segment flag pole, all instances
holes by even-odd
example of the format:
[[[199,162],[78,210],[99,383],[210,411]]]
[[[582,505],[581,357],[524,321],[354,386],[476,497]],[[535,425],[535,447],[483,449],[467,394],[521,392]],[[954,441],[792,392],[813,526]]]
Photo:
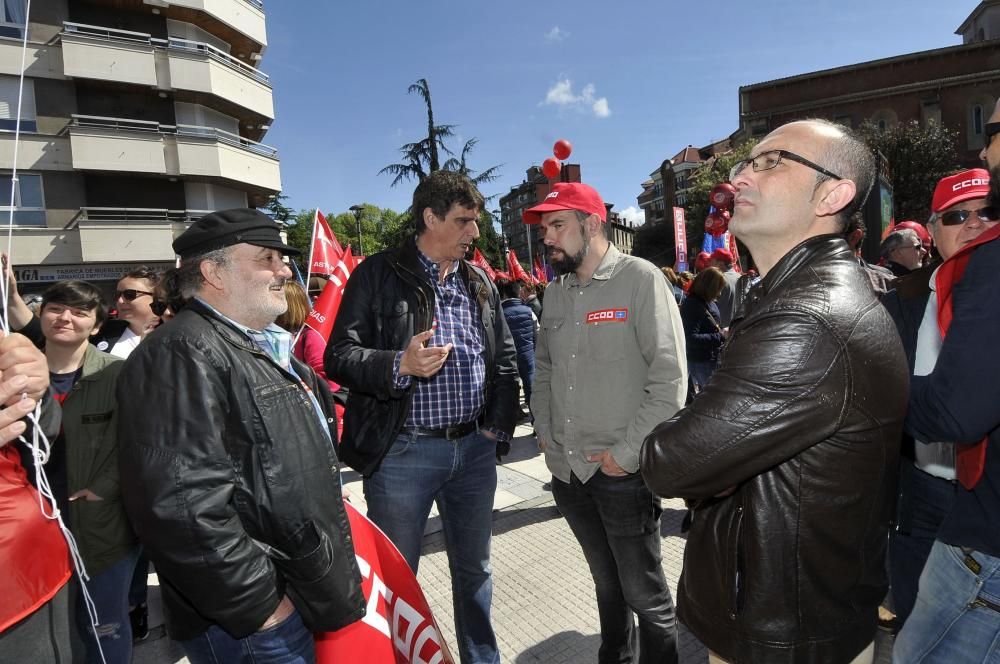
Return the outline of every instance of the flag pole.
[[[319,208],[317,206],[314,211],[314,215],[313,226],[310,243],[309,257],[306,266],[306,289],[308,293],[308,281],[311,271],[315,245],[318,221]]]

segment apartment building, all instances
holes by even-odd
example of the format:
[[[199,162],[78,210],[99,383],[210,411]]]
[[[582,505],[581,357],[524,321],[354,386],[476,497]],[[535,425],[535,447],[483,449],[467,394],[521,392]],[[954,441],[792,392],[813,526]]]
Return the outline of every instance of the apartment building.
[[[269,78],[259,67],[266,46],[265,13],[261,0],[49,0],[33,3],[27,22],[28,39],[17,154],[18,182],[14,209],[8,206],[14,154],[26,0],[0,0],[4,10],[0,23],[0,204],[0,219],[5,223],[13,211],[12,261],[23,293],[42,290],[48,282],[71,277],[113,283],[122,272],[141,264],[166,267],[174,263],[171,240],[205,212],[231,207],[260,206],[282,188],[277,151],[261,142],[275,116]]]

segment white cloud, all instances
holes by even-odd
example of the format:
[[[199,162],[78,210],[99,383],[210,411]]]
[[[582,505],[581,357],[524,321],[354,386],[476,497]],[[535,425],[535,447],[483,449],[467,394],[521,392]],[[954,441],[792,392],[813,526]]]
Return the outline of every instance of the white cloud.
[[[547,92],[542,105],[554,105],[567,108],[588,109],[598,118],[606,118],[612,114],[607,97],[596,97],[596,87],[591,83],[586,84],[579,95],[574,94],[571,81],[567,78],[557,81]]]
[[[562,42],[569,38],[570,34],[569,32],[562,30],[557,26],[554,26],[545,36],[546,41],[554,43]]]
[[[645,211],[635,206],[630,206],[624,209],[619,213],[622,218],[633,225],[639,226],[645,223]]]

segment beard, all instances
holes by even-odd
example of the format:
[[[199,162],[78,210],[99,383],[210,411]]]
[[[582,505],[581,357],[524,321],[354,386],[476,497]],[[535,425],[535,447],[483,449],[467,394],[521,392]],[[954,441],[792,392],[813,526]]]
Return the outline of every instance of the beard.
[[[1000,164],[997,164],[989,169],[990,175],[990,181],[989,186],[990,192],[986,203],[991,206],[1000,206]]]
[[[589,253],[589,244],[586,237],[585,230],[581,224],[580,230],[581,238],[583,242],[581,249],[576,253],[572,255],[568,254],[565,251],[559,250],[563,257],[558,259],[549,257],[549,262],[555,272],[561,276],[576,271]]]

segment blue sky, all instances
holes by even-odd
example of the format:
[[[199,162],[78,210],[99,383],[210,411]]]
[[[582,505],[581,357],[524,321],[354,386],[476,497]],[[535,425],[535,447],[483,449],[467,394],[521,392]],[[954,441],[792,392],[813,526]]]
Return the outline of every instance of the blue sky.
[[[525,169],[551,155],[552,142],[563,137],[575,144],[571,161],[581,164],[583,177],[620,211],[635,205],[642,183],[661,161],[689,144],[700,146],[728,135],[738,127],[738,86],[811,71],[961,43],[954,31],[979,2],[975,0],[928,2],[909,0],[759,0],[755,2],[605,1],[581,0],[571,3],[382,0],[321,2],[266,0],[269,46],[261,66],[272,77],[277,117],[264,141],[280,150],[283,186],[291,207],[340,212],[361,201],[404,211],[412,193],[412,182],[390,188],[391,177],[376,175],[380,168],[397,160],[399,145],[421,138],[427,122],[421,98],[405,93],[409,84],[422,77],[431,83],[436,122],[457,124],[460,139],[479,138],[470,163],[475,169],[503,163],[501,179],[483,188],[486,195],[504,193],[523,179]]]

